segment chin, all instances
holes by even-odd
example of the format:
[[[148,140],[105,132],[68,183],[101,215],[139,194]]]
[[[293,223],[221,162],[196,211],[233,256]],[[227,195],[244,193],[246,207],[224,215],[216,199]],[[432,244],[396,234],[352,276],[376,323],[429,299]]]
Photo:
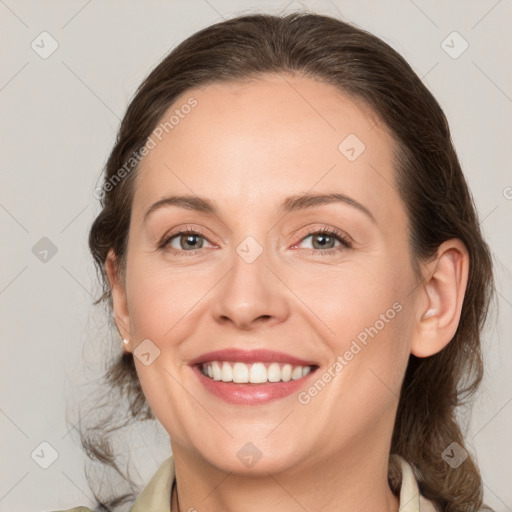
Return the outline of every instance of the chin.
[[[234,474],[267,477],[268,473],[277,474],[296,466],[299,461],[300,456],[297,452],[295,443],[288,443],[284,445],[276,446],[264,439],[251,441],[241,441],[230,439],[229,443],[218,443],[198,453],[198,455],[208,463],[221,471]]]

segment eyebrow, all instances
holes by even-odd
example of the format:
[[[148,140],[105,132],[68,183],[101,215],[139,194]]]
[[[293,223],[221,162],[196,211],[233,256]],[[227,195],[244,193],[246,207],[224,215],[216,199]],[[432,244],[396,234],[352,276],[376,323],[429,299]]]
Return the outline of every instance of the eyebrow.
[[[372,213],[368,208],[349,196],[339,193],[332,193],[328,194],[318,193],[315,194],[309,193],[290,196],[284,199],[279,207],[279,211],[285,214],[289,213],[293,211],[301,210],[317,206],[341,202],[349,205],[357,209],[366,214],[373,223],[377,224],[376,220]],[[210,200],[199,196],[191,195],[173,195],[164,198],[151,205],[144,215],[143,220],[145,223],[149,216],[157,210],[167,206],[175,206],[212,215],[219,215],[215,206]]]

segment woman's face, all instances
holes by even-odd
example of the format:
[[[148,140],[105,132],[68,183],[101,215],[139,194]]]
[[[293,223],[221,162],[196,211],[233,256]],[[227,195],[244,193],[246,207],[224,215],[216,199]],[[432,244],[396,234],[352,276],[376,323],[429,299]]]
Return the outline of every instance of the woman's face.
[[[153,412],[170,435],[174,453],[187,453],[227,472],[275,472],[296,466],[312,466],[331,457],[387,456],[403,374],[408,360],[415,313],[415,287],[408,246],[408,219],[394,184],[393,141],[371,114],[332,86],[306,78],[269,76],[253,83],[217,84],[184,92],[161,121],[170,123],[155,132],[137,176],[129,235],[124,296],[114,295],[116,311],[124,316],[142,388]],[[196,362],[212,363],[215,359],[220,365],[210,364],[212,377],[204,376]],[[172,196],[190,196],[194,201],[183,202],[161,201]],[[254,383],[230,383],[230,369],[240,381],[251,376]],[[325,196],[322,200],[298,199],[303,196]]]

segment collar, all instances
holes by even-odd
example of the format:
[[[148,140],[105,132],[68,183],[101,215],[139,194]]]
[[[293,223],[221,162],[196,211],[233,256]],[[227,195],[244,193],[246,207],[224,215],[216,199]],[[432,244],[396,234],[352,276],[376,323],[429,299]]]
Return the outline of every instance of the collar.
[[[175,477],[175,468],[173,456],[171,454],[160,466],[147,485],[138,497],[128,512],[172,512],[170,506],[170,499],[171,487]],[[400,503],[399,512],[437,512],[432,502],[423,497],[419,492],[417,480],[414,475],[412,466],[401,456],[395,455],[399,459],[402,473],[402,479],[399,498]]]

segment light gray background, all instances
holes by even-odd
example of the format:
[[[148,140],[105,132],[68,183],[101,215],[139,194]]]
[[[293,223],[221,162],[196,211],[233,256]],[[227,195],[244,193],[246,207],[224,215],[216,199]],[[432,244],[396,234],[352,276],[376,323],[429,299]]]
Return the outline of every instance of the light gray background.
[[[84,373],[84,363],[104,359],[110,339],[104,335],[107,325],[102,309],[91,305],[99,290],[87,245],[88,228],[99,209],[92,192],[112,145],[119,122],[136,87],[167,51],[198,29],[242,11],[288,12],[302,8],[345,18],[378,35],[404,55],[440,101],[450,122],[456,147],[475,198],[483,230],[495,257],[500,314],[492,313],[485,341],[486,375],[471,416],[468,443],[480,463],[485,485],[485,500],[498,511],[512,511],[511,429],[512,423],[512,246],[510,240],[512,213],[512,177],[510,170],[510,146],[512,141],[511,0],[453,1],[354,1],[260,2],[217,0],[131,2],[110,0],[50,1],[0,0],[0,47],[2,51],[0,82],[2,165],[0,196],[0,221],[2,236],[2,258],[0,268],[0,304],[2,341],[0,419],[1,438],[0,510],[18,512],[56,509],[91,503],[82,468],[84,460],[74,431],[65,421],[65,401],[78,395],[75,386],[91,379],[94,373]],[[143,484],[169,454],[168,438],[162,428],[141,425],[130,442],[139,473],[138,480]],[[44,30],[50,33],[60,46],[44,60],[30,46]],[[441,44],[455,30],[470,44],[458,58],[451,58]],[[41,452],[40,442],[48,442],[59,455],[48,469],[42,469],[30,455]],[[31,250],[42,237],[50,238],[58,252],[44,263]],[[461,39],[449,44],[460,50]],[[43,445],[45,457],[51,452]]]

